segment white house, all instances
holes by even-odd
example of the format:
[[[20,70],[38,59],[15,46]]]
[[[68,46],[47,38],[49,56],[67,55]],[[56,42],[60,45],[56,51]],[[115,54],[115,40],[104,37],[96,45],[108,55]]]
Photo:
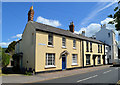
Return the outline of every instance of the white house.
[[[95,36],[96,34],[96,39],[101,41],[108,45],[109,45],[109,51],[110,49],[109,54],[109,63],[113,64],[112,63],[117,59],[118,59],[118,50],[117,46],[118,48],[115,37],[115,32],[112,30],[106,29],[106,25],[102,25],[104,26],[101,26],[101,30],[96,33]]]

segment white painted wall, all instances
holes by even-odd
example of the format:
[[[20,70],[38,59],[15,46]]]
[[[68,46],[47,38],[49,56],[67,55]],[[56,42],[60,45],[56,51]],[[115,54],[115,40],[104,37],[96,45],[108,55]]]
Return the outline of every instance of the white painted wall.
[[[109,63],[113,63],[114,61],[114,59],[118,59],[118,57],[116,53],[117,53],[116,50],[117,46],[116,48],[117,44],[116,46],[115,33],[115,32],[111,30],[106,29],[106,26],[102,26],[100,31],[95,34],[96,35],[96,39],[101,41],[109,45],[110,47],[111,45],[111,51],[109,51],[110,56],[111,54],[111,59],[109,55]]]

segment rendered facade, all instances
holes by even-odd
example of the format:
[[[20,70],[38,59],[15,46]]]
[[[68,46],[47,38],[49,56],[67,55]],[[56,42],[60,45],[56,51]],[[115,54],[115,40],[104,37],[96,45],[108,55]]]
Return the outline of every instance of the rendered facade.
[[[37,72],[50,71],[61,70],[77,68],[92,66],[103,65],[105,60],[104,57],[104,45],[101,41],[86,37],[83,35],[74,33],[74,25],[72,21],[69,26],[69,30],[65,30],[47,25],[33,21],[34,11],[32,6],[28,14],[28,22],[22,35],[22,39],[19,41],[17,43],[15,47],[15,53],[17,54],[21,54],[20,61],[20,68],[23,68],[27,70]]]
[[[104,25],[102,26],[100,31],[96,33],[96,39],[101,41],[108,45],[109,45],[109,56],[108,54],[109,63],[113,64],[112,63],[114,62],[116,62],[114,61],[118,59],[118,45],[115,38],[115,32],[112,30],[106,29],[106,26]]]

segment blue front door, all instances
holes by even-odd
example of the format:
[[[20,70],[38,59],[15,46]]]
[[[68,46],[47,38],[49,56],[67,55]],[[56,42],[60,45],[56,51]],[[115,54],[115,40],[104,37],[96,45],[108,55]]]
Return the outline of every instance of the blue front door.
[[[66,69],[66,57],[62,57],[62,70]]]

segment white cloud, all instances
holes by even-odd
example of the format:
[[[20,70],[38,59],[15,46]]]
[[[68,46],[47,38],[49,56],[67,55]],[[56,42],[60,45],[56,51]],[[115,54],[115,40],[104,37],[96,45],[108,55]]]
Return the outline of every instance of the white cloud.
[[[85,31],[85,35],[89,37],[90,37],[100,30],[101,25],[96,23],[92,23],[86,27],[81,28],[80,31],[76,32],[75,30],[75,33],[82,33],[82,31]]]
[[[1,42],[0,45],[2,47],[6,47],[12,42]]]
[[[106,18],[105,20],[101,21],[101,24],[108,24],[110,20],[111,22],[113,20],[113,18]]]
[[[35,21],[45,24],[50,25],[56,27],[61,26],[61,23],[57,20],[47,19],[40,16],[36,18],[38,19]]]
[[[101,23],[102,25],[105,24],[106,24],[106,29],[114,30],[116,34],[116,39],[118,36],[117,30],[116,32],[115,29],[115,25],[114,24],[112,25],[113,24],[108,24],[109,21],[114,20],[111,18],[108,18],[104,19],[104,20],[100,22],[100,24],[94,23],[92,23],[86,27],[81,28],[79,31],[75,31],[75,33],[80,34],[78,33],[82,33],[82,31],[85,31],[85,35],[89,37],[92,37],[90,36],[95,35],[95,33],[99,31],[101,28]]]
[[[12,38],[21,38],[22,36],[22,34],[17,34],[16,36],[12,36]]]

